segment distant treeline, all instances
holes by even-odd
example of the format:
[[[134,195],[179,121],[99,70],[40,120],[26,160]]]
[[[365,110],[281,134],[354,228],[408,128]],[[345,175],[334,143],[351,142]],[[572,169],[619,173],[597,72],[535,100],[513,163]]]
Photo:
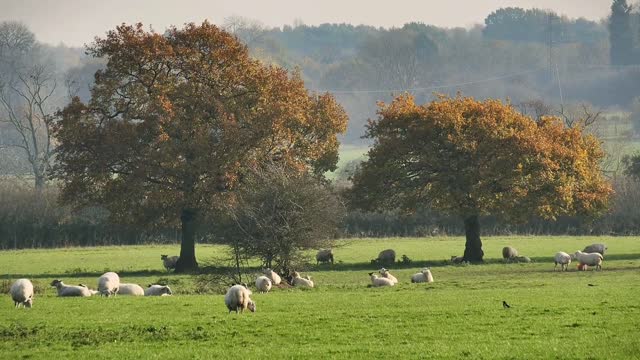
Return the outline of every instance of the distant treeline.
[[[415,94],[419,102],[429,101],[434,91],[453,94],[459,91],[474,97],[509,99],[514,104],[539,99],[557,108],[562,100],[566,103],[587,102],[597,107],[619,107],[628,109],[640,90],[640,16],[636,9],[600,22],[583,19],[574,19],[541,9],[501,8],[487,15],[483,24],[470,28],[442,28],[414,21],[397,28],[386,29],[370,26],[342,24],[303,25],[268,28],[248,19],[233,18],[220,25],[233,32],[248,45],[253,56],[289,69],[299,68],[310,90],[333,91],[351,117],[344,143],[360,143],[367,118],[375,117],[376,101],[390,101],[392,94],[407,90]],[[95,71],[103,67],[104,61],[82,56],[82,49],[42,45],[41,57],[48,61],[57,74],[59,84],[69,84],[73,93],[87,100]]]
[[[110,223],[107,212],[98,208],[91,208],[73,212],[70,208],[56,205],[56,189],[47,189],[41,197],[28,187],[4,184],[0,188],[0,249],[49,248],[76,246],[124,245],[145,244],[174,244],[180,242],[180,231],[172,227],[149,229],[138,226]],[[621,178],[614,181],[616,194],[612,200],[610,212],[596,219],[576,217],[562,217],[554,221],[534,218],[523,224],[507,224],[492,216],[481,218],[483,236],[520,234],[525,235],[640,235],[640,184],[635,180]],[[461,219],[441,215],[423,208],[419,213],[408,216],[393,212],[379,213],[365,213],[358,211],[349,211],[342,227],[341,237],[377,237],[406,236],[417,237],[449,235],[465,235]],[[224,242],[215,235],[214,224],[203,224],[198,235],[198,243],[209,243]]]
[[[234,32],[247,43],[255,56],[291,69],[299,67],[310,88],[334,93],[350,114],[349,128],[345,139],[345,143],[359,143],[367,118],[376,117],[376,100],[389,101],[393,95],[405,90],[414,94],[419,102],[431,100],[434,91],[452,95],[459,91],[474,97],[509,99],[514,104],[538,99],[556,109],[562,103],[589,103],[597,107],[616,107],[629,108],[640,89],[640,31],[640,13],[629,11],[621,21],[618,15],[600,22],[583,19],[571,19],[556,13],[538,9],[502,8],[488,14],[484,24],[467,29],[461,28],[446,29],[417,22],[408,23],[401,27],[388,29],[344,24],[325,24],[317,26],[300,25],[269,29],[236,19]],[[620,33],[632,39],[619,46]],[[620,51],[625,52],[625,61],[617,61]],[[622,21],[625,25],[621,31],[618,23]]]

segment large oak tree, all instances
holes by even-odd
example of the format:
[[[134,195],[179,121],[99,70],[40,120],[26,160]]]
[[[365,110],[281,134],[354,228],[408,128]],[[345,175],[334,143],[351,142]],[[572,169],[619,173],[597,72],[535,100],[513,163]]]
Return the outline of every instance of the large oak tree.
[[[534,214],[548,219],[567,214],[591,214],[605,209],[611,188],[602,175],[599,164],[603,154],[599,141],[594,137],[583,133],[581,127],[565,128],[559,118],[543,117],[536,121],[518,112],[511,106],[496,100],[477,101],[471,98],[439,96],[434,102],[419,106],[410,95],[398,96],[390,105],[380,104],[378,120],[369,122],[366,137],[375,140],[368,157],[354,176],[351,200],[355,205],[365,209],[400,209],[411,212],[422,206],[427,206],[461,218],[464,223],[466,235],[465,260],[475,262],[483,261],[479,216],[493,214],[512,220],[522,220]]]
[[[202,25],[189,24],[180,29],[174,27],[161,34],[145,31],[141,24],[119,26],[88,48],[88,54],[107,59],[107,68],[96,73],[90,101],[84,104],[77,97],[61,113],[55,134],[59,142],[56,173],[62,183],[62,200],[77,204],[101,204],[109,209],[114,218],[146,224],[180,224],[182,233],[181,253],[176,271],[186,271],[197,268],[195,253],[195,234],[197,222],[206,212],[221,208],[229,193],[242,183],[242,175],[247,168],[274,161],[302,170],[320,173],[336,168],[338,144],[336,135],[346,130],[347,115],[330,94],[314,95],[308,93],[298,73],[290,74],[282,68],[266,65],[249,57],[247,48],[232,35],[206,21]]]

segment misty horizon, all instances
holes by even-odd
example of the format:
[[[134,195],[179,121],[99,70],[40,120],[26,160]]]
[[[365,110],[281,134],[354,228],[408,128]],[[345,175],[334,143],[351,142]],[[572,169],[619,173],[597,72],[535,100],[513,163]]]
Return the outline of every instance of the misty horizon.
[[[179,7],[164,1],[138,1],[134,3],[118,0],[107,3],[88,4],[84,1],[72,0],[45,4],[37,0],[27,0],[19,2],[2,1],[3,11],[0,15],[0,21],[21,21],[33,31],[38,41],[53,45],[62,44],[73,47],[89,44],[97,37],[102,37],[110,30],[123,23],[143,23],[145,27],[161,31],[173,25],[179,27],[186,23],[201,23],[206,20],[221,25],[226,17],[237,16],[257,21],[269,28],[278,28],[300,24],[316,26],[324,23],[337,24],[363,25],[386,28],[400,27],[406,23],[417,22],[444,28],[471,27],[484,24],[484,19],[493,11],[506,7],[536,8],[550,10],[570,18],[583,18],[598,22],[607,16],[610,6],[610,0],[568,0],[560,3],[552,0],[510,0],[466,1],[462,7],[459,2],[443,4],[438,1],[404,1],[394,7],[358,0],[346,4],[331,0],[309,6],[303,2],[288,0],[269,3],[253,1],[222,1],[210,2],[199,0],[184,0]]]

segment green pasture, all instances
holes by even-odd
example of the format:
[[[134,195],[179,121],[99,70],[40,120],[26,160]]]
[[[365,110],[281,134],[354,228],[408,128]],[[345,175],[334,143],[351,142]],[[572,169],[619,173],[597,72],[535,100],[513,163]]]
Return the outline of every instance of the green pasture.
[[[465,239],[458,237],[363,239],[340,241],[334,251],[337,264],[316,266],[314,261],[303,270],[318,284],[313,290],[278,288],[267,294],[254,294],[258,312],[240,315],[228,314],[221,294],[198,295],[194,276],[168,274],[162,267],[159,254],[178,254],[179,246],[140,246],[11,251],[0,252],[0,284],[5,292],[13,280],[20,277],[31,278],[38,290],[33,309],[14,309],[9,295],[3,294],[0,303],[0,359],[76,358],[247,359],[329,358],[350,359],[426,358],[467,359],[636,359],[640,357],[640,300],[640,237],[515,237],[483,238],[486,262],[482,265],[451,265],[445,260],[462,253]],[[119,296],[112,298],[58,298],[47,284],[56,277],[70,284],[82,282],[94,288],[98,277],[105,269],[119,272],[123,282],[135,282],[144,285],[161,280],[169,283],[176,294],[172,297],[138,298]],[[578,272],[573,265],[567,273],[553,272],[552,256],[557,251],[573,252],[593,242],[605,242],[609,248],[601,271]],[[369,261],[387,247],[412,259],[412,264],[388,266],[401,283],[391,288],[370,288],[367,272],[377,270]],[[227,256],[225,247],[213,245],[198,245],[197,252],[200,262],[211,264]],[[511,245],[535,261],[529,264],[503,264],[500,259],[501,247]],[[435,279],[433,284],[410,284],[410,276],[425,265],[430,266]],[[511,304],[511,309],[502,309],[503,299]]]

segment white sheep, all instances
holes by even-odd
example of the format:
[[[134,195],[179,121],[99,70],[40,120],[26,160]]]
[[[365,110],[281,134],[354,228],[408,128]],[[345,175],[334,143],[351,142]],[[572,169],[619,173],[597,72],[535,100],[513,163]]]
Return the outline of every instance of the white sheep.
[[[270,279],[273,285],[279,285],[281,282],[281,278],[276,272],[269,268],[263,270],[263,274]]]
[[[92,296],[94,295],[98,295],[99,293],[99,291],[88,288],[89,287],[85,284],[80,283],[79,285],[78,283],[78,286],[84,287],[88,289]]]
[[[306,287],[313,288],[314,286],[314,282],[312,281],[310,276],[306,276],[305,278],[301,277],[300,278],[300,274],[294,271],[292,274],[292,285],[298,287]]]
[[[395,284],[393,281],[387,278],[382,277],[378,277],[374,272],[370,272],[372,273],[369,273],[372,283],[373,287],[390,286],[394,286]]]
[[[56,279],[51,282],[50,286],[56,287],[57,291],[59,297],[90,297],[92,294],[89,288],[85,286],[78,286],[68,285],[64,284],[61,280]]]
[[[390,273],[388,270],[383,267],[383,268],[380,269],[379,272],[382,276],[382,277],[386,278],[390,280],[395,284],[399,283],[398,282],[397,278],[391,274]]]
[[[242,285],[233,285],[227,292],[224,299],[226,305],[229,310],[229,314],[233,311],[242,313],[248,308],[252,312],[256,312],[256,306],[255,302],[250,299],[251,291]]]
[[[558,264],[562,265],[561,266],[561,271],[569,270],[568,269],[568,267],[571,262],[571,256],[568,254],[564,252],[557,252],[554,257],[554,261],[555,265],[554,266],[554,271],[555,271]]]
[[[142,296],[144,296],[145,295],[144,290],[142,287],[136,284],[125,283],[121,283],[119,286],[118,293],[120,295]]]
[[[175,269],[177,263],[179,259],[179,256],[175,256],[161,255],[161,259],[166,270],[168,271],[172,269]]]
[[[413,275],[412,274],[411,281],[413,283],[421,283],[425,282],[430,283],[434,282],[434,280],[431,272],[429,268],[423,268],[421,271]]]
[[[585,253],[581,251],[577,251],[574,253],[574,257],[580,264],[584,264],[590,266],[595,266],[597,271],[602,269],[603,256],[599,253]]]
[[[514,258],[518,256],[518,251],[514,248],[510,246],[507,246],[502,249],[502,253],[503,259],[508,260]]]
[[[17,279],[12,285],[10,289],[10,293],[13,300],[16,308],[19,308],[21,304],[24,308],[31,308],[33,304],[34,291],[33,286],[30,280],[26,279]]]
[[[256,279],[255,283],[256,287],[260,293],[268,293],[269,291],[272,287],[272,283],[270,279],[268,277],[264,276],[260,276]]]
[[[155,284],[157,285],[149,285],[149,287],[148,288],[144,290],[144,296],[168,296],[172,295],[172,292],[169,286],[163,285],[159,285]]]
[[[396,254],[394,250],[392,249],[386,249],[382,251],[381,251],[376,259],[371,260],[372,265],[373,264],[377,263],[388,264],[392,264],[395,262]]]
[[[119,276],[114,272],[108,272],[100,276],[98,280],[98,292],[101,294],[99,295],[108,297],[112,295],[115,296],[118,291],[119,286],[120,282]]]
[[[334,262],[334,256],[332,250],[333,249],[322,249],[324,250],[319,250],[316,255],[317,265],[320,263],[325,263],[330,262],[332,265]]]
[[[519,263],[531,263],[532,261],[529,257],[525,256],[517,256],[506,260],[510,261],[508,262]]]
[[[606,244],[598,243],[594,243],[584,248],[583,251],[585,253],[599,253],[604,256],[605,250],[609,249],[604,245]]]

